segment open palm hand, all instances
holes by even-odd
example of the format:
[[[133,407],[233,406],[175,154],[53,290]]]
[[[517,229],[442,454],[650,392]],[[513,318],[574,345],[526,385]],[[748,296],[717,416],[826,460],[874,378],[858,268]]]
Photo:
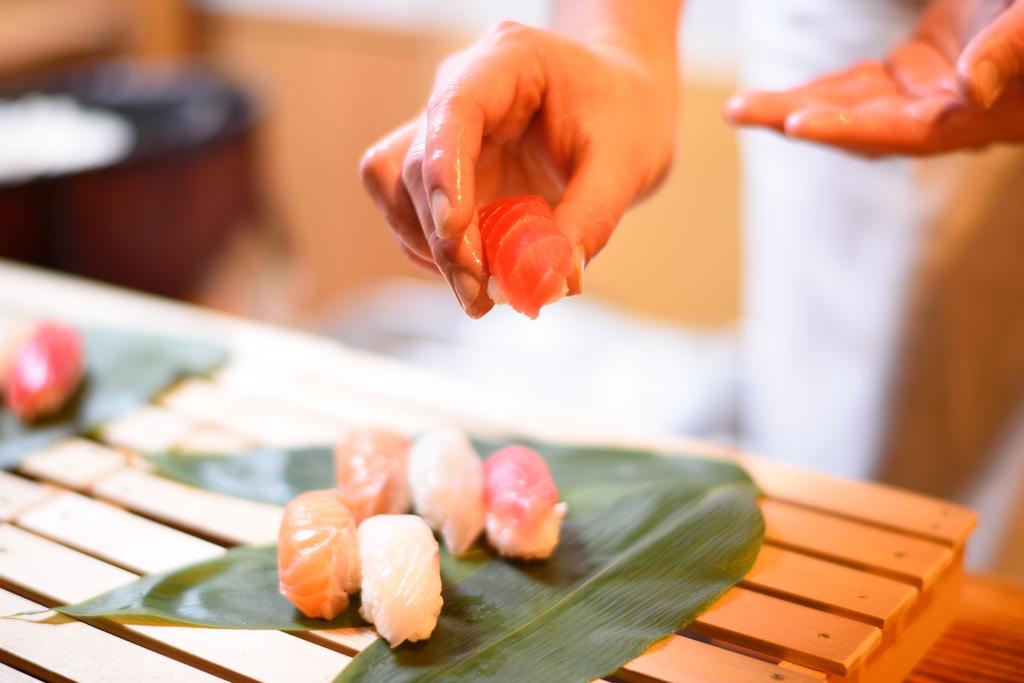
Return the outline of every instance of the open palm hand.
[[[787,91],[745,91],[731,98],[725,116],[734,124],[769,127],[794,138],[822,143],[869,156],[893,154],[923,155],[984,146],[996,142],[1024,142],[1024,0],[933,0],[912,37],[895,48],[884,61],[867,61]]]

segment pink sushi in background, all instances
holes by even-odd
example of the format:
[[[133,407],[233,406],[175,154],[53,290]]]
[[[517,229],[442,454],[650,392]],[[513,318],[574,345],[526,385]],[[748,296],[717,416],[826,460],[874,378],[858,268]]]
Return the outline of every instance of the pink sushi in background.
[[[544,559],[551,555],[558,543],[561,524],[567,508],[564,502],[558,502],[558,492],[545,462],[535,450],[521,446],[508,446],[494,453],[484,464],[484,485],[486,509],[486,530],[489,543],[502,555],[526,559]]]
[[[407,473],[410,442],[406,436],[391,430],[376,428],[357,428],[352,430],[335,445],[334,453],[337,484],[357,522],[378,514],[401,514],[409,509],[411,502]]]
[[[8,352],[6,374],[4,385],[7,407],[24,422],[44,417],[59,410],[75,392],[83,374],[84,352],[81,336],[75,329],[62,324],[45,322],[21,331]]]

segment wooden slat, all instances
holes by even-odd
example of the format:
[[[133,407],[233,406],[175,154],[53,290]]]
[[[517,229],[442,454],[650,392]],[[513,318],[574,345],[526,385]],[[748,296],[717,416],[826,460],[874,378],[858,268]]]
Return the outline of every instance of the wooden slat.
[[[190,433],[195,431],[198,425],[195,420],[158,406],[143,406],[127,413],[101,427],[100,434],[102,440],[113,445],[132,449],[142,453],[170,450]]]
[[[0,522],[9,521],[21,512],[47,499],[56,493],[55,489],[0,470]]]
[[[764,500],[761,505],[766,521],[765,539],[773,544],[836,561],[912,584],[926,590],[953,561],[953,553],[948,546],[821,513],[773,500]]]
[[[952,680],[1018,682],[1024,680],[1024,584],[1003,578],[971,576],[967,578],[963,586],[955,620],[916,667],[907,683],[947,683]]]
[[[257,399],[243,399],[226,393],[207,380],[193,379],[183,382],[161,398],[161,403],[171,410],[191,418],[227,429],[262,445],[287,447],[332,443],[345,433],[346,428],[338,422],[300,415],[286,408]]]
[[[752,456],[742,456],[742,463],[770,497],[870,523],[898,531],[911,533],[959,548],[976,525],[977,517],[973,511],[949,502],[878,484],[843,480],[826,475],[803,470]]]
[[[10,585],[29,590],[36,595],[57,603],[76,603],[112,589],[136,578],[133,574],[86,556],[7,524],[2,524],[0,531],[0,581]],[[77,563],[78,556],[85,559]],[[65,564],[70,559],[71,564]]]
[[[630,662],[618,674],[624,680],[642,682],[661,681],[675,683],[763,683],[775,681],[785,681],[789,683],[820,683],[821,678],[792,672],[779,665],[747,656],[685,637],[674,636],[658,643],[642,655]]]
[[[217,453],[245,450],[256,445],[253,440],[214,425],[206,424],[183,414],[158,405],[148,405],[131,411],[117,419],[106,424],[99,430],[102,440],[112,445],[143,453],[170,451]]]
[[[833,678],[824,673],[811,668],[799,665],[786,661],[780,661],[779,667],[793,673],[820,681],[824,681]],[[786,674],[786,679],[790,679],[790,674]]]
[[[308,639],[340,650],[349,654],[359,652],[377,639],[377,633],[370,627],[354,627],[328,630],[311,631],[302,635]]]
[[[38,683],[39,679],[29,675],[17,669],[11,667],[5,664],[0,664],[0,683]],[[0,659],[4,656],[2,651],[0,651]],[[10,655],[12,659],[14,655]]]
[[[19,516],[15,521],[21,527],[71,546],[134,572],[143,573],[154,573],[211,558],[223,552],[222,547],[157,523],[108,504],[67,491]]]
[[[230,453],[248,450],[257,445],[254,441],[219,427],[208,425],[201,426],[187,434],[174,444],[174,449],[181,452],[198,453]]]
[[[337,421],[351,425],[380,426],[412,434],[447,423],[444,419],[421,410],[413,410],[391,399],[376,395],[366,387],[340,387],[315,372],[299,372],[279,366],[249,362],[242,359],[234,359],[212,378],[212,383],[234,397],[251,397],[279,405],[300,413]],[[302,386],[302,391],[294,391],[295,386]]]
[[[744,586],[821,609],[861,620],[881,628],[896,623],[917,598],[918,589],[899,581],[765,544],[754,565],[743,581]]]
[[[855,667],[860,665],[882,639],[879,629],[863,623],[741,588],[734,588],[704,613],[691,625],[690,630],[701,635],[716,638],[816,669],[845,676]]]
[[[49,448],[30,454],[24,458],[19,468],[23,472],[32,476],[78,490],[85,489],[98,479],[125,466],[127,459],[122,453],[89,440],[74,438],[59,443]]]
[[[193,488],[150,473],[128,468],[115,473],[97,482],[92,490],[95,495],[140,513],[203,535],[235,544],[258,544],[275,542],[282,509],[274,506],[227,496]]]
[[[58,677],[84,683],[136,683],[143,681],[174,683],[185,682],[208,683],[220,680],[202,671],[86,624],[52,612],[37,615],[0,619],[0,658],[28,665],[32,671],[47,678]],[[0,588],[0,613],[5,615],[44,609],[41,605]],[[0,681],[6,679],[0,671]],[[24,680],[34,680],[25,675]],[[7,680],[19,680],[9,676]]]
[[[111,629],[121,629],[147,642],[158,643],[171,654],[209,663],[223,670],[261,681],[331,681],[351,659],[345,655],[277,631],[218,629],[158,625],[118,624]],[[136,579],[133,574],[28,532],[9,526],[0,526],[0,547],[6,550],[0,554],[0,580],[20,590],[28,591],[54,603],[75,603]]]

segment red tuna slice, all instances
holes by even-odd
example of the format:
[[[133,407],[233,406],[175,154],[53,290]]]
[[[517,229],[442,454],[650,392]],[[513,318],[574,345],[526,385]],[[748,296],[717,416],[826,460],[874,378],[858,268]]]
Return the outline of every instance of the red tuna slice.
[[[492,263],[496,258],[496,253],[499,246],[513,230],[521,220],[528,218],[540,218],[553,221],[553,217],[547,204],[539,197],[532,196],[521,199],[505,200],[489,214],[486,223],[482,222],[481,235],[485,250],[485,255]]]
[[[23,421],[29,421],[49,415],[59,410],[77,389],[83,370],[83,345],[79,332],[67,326],[53,323],[42,323],[35,328],[18,347],[15,352],[6,390],[6,402],[9,409]]]
[[[498,245],[521,218],[528,216],[553,218],[550,209],[544,200],[539,195],[497,201],[484,208],[481,213],[480,224],[481,237],[485,252],[485,256],[493,263]]]
[[[506,208],[517,203],[517,199],[505,199],[492,202],[478,209],[479,220],[480,226],[493,225],[490,220],[498,210]]]
[[[479,220],[482,231],[493,228],[496,223],[495,218],[511,210],[524,208],[540,214],[551,216],[551,210],[545,199],[538,195],[528,195],[498,200],[490,203],[479,209]]]
[[[534,319],[538,316],[541,307],[556,300],[565,294],[567,277],[571,266],[571,246],[562,233],[547,227],[554,224],[542,217],[527,216],[520,219],[499,244],[491,273],[497,278],[507,302],[516,310]]]
[[[572,265],[572,250],[570,241],[558,228],[553,219],[550,208],[542,198],[535,196],[500,201],[483,208],[480,227],[488,270],[496,279],[507,302],[516,310],[536,319],[542,306],[555,300],[564,294]]]
[[[485,500],[488,514],[496,515],[505,520],[528,526],[536,525],[549,515],[558,501],[558,492],[545,462],[537,452],[524,446],[508,446],[497,451],[486,460],[484,466]]]

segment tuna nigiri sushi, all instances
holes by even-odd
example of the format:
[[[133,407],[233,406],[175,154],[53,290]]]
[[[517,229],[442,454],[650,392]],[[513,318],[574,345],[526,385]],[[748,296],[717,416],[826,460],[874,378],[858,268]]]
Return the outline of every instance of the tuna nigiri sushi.
[[[354,429],[336,444],[334,451],[337,483],[357,523],[375,514],[398,514],[406,512],[410,505],[407,470],[410,440],[402,434],[384,429]]]
[[[377,632],[394,647],[406,641],[416,641],[428,638],[435,628],[442,605],[439,548],[431,530],[420,517],[413,515],[377,515],[366,520],[359,526],[358,535],[362,570],[361,617],[375,625]]]
[[[285,508],[279,532],[278,547],[278,568],[280,592],[307,617],[332,619],[349,606],[349,594],[359,590],[360,570],[356,523],[341,492],[332,489],[305,492],[292,500]]]
[[[508,446],[493,453],[484,465],[487,539],[501,555],[526,559],[542,559],[550,556],[558,543],[561,523],[566,511],[566,504],[558,502],[558,493],[545,462],[534,450],[521,446]]]
[[[568,237],[557,227],[550,207],[544,198],[539,196],[525,196],[496,201],[479,209],[479,224],[486,266],[491,277],[488,283],[488,295],[497,303],[506,302],[516,310],[532,318],[537,318],[541,307],[562,297],[568,292],[568,279],[572,271],[572,245]]]
[[[454,429],[439,429],[424,434],[414,441],[409,458],[409,482],[416,512],[435,530],[441,533],[447,548],[455,555],[464,554],[484,529],[485,513],[483,491],[483,465],[478,455],[464,434]]]
[[[19,333],[9,352],[5,380],[6,403],[8,408],[23,421],[30,421],[45,417],[59,410],[75,392],[82,377],[84,358],[83,343],[78,332],[70,327],[55,323],[41,323]]]

